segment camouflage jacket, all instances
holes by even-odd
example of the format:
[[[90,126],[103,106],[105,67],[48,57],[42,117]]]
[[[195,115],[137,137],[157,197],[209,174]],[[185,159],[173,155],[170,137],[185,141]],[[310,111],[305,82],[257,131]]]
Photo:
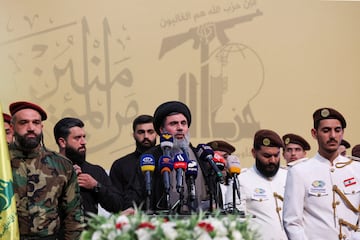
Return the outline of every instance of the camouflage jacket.
[[[84,217],[80,197],[80,192],[76,174],[70,161],[64,157],[54,152],[47,150],[41,146],[30,152],[25,152],[20,149],[14,144],[9,145],[10,152],[14,191],[18,216],[20,235],[41,237],[45,236],[56,235],[61,239],[79,239],[84,226]]]

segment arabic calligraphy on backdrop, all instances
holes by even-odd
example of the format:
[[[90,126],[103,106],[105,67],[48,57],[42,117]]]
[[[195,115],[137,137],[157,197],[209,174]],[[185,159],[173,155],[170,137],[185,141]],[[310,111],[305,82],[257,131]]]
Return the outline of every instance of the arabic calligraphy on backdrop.
[[[0,42],[0,49],[5,49],[9,46],[15,46],[16,51],[7,52],[6,61],[11,62],[14,85],[19,95],[28,94],[48,111],[50,120],[53,124],[62,117],[67,116],[80,117],[86,124],[89,141],[92,135],[97,137],[88,153],[97,152],[108,147],[107,152],[114,152],[133,145],[133,143],[121,143],[117,140],[124,134],[124,129],[128,131],[134,118],[138,115],[141,98],[137,95],[134,85],[136,80],[133,76],[134,68],[132,50],[129,46],[131,39],[126,24],[110,22],[105,16],[100,23],[88,17],[82,17],[78,20],[60,23],[50,17],[34,14],[18,19],[10,18],[4,27],[10,38]],[[214,5],[205,10],[197,11],[182,11],[171,17],[161,16],[159,28],[163,29],[175,27],[182,23],[191,23],[191,27],[186,31],[163,37],[159,44],[158,59],[160,65],[169,61],[168,52],[179,51],[185,42],[192,41],[192,49],[187,50],[199,52],[199,72],[185,72],[172,79],[177,79],[178,99],[188,104],[196,121],[192,125],[192,136],[205,139],[222,138],[235,142],[245,138],[251,138],[260,125],[252,111],[250,102],[259,94],[264,81],[264,67],[258,52],[247,44],[234,40],[227,31],[247,22],[255,21],[264,14],[257,8],[255,0],[240,0],[226,3],[224,6]],[[233,82],[243,81],[247,86],[243,89],[232,89]],[[241,79],[244,72],[252,72],[252,79]],[[215,21],[210,18],[215,15],[223,17]],[[227,120],[221,117],[227,115]],[[50,128],[48,135],[52,136]]]
[[[24,20],[28,25],[28,33],[21,36],[0,43],[1,48],[11,45],[18,44],[18,52],[9,52],[8,59],[13,63],[14,69],[13,74],[17,87],[21,89],[24,85],[28,84],[29,93],[33,99],[49,111],[50,115],[49,121],[55,122],[62,117],[67,116],[79,117],[85,122],[89,131],[88,136],[95,135],[105,128],[112,130],[88,151],[95,152],[115,142],[121,135],[123,127],[128,128],[139,111],[138,103],[135,99],[136,93],[132,88],[134,81],[131,69],[126,65],[132,58],[127,52],[127,43],[130,39],[126,27],[116,28],[116,33],[112,30],[107,18],[103,18],[101,35],[93,32],[85,16],[79,22],[75,21],[58,25],[50,19],[47,28],[37,31],[33,29],[42,16],[36,14],[31,17],[25,15]],[[11,32],[16,29],[9,20],[6,31]],[[76,50],[81,52],[82,59],[74,58]],[[29,74],[33,74],[32,81],[25,83]],[[23,41],[31,48],[21,48]],[[51,35],[55,42],[45,41]],[[121,100],[121,106],[115,104]],[[55,102],[60,102],[60,105],[54,105]],[[79,105],[85,107],[79,109]]]

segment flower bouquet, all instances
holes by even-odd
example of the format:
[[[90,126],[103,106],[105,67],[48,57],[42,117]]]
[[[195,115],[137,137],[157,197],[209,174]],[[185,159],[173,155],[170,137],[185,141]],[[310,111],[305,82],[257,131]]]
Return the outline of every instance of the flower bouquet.
[[[202,212],[196,214],[185,216],[169,216],[163,217],[156,215],[148,215],[141,211],[137,211],[134,215],[127,215],[115,214],[108,217],[93,215],[88,221],[87,229],[81,234],[81,240],[161,240],[192,240],[197,239],[206,240],[210,239],[225,240],[252,240],[257,239],[257,234],[249,227],[248,220],[236,215],[220,215],[222,214],[207,215]]]

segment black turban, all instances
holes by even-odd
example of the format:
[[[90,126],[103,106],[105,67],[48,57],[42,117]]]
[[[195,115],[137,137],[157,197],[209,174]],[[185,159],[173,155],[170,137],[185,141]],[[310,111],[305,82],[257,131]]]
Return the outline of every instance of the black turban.
[[[161,127],[164,120],[169,114],[174,113],[182,113],[186,118],[188,123],[188,127],[190,127],[191,121],[191,114],[189,109],[184,103],[177,101],[168,101],[158,106],[154,113],[154,127],[157,133],[160,135],[160,127]]]

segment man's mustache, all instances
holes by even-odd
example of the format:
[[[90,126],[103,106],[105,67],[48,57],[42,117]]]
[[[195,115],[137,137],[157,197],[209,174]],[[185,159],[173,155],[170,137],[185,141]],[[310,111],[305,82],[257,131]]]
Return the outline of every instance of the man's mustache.
[[[326,143],[333,143],[331,142],[337,143],[339,142],[335,139],[331,139]]]

